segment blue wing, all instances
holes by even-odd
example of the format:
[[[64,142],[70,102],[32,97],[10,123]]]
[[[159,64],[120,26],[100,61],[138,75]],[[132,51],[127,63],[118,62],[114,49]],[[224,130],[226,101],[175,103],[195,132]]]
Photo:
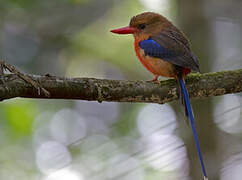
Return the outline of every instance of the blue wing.
[[[179,55],[173,51],[166,48],[162,46],[152,39],[150,38],[147,40],[142,41],[139,43],[140,49],[141,47],[144,51],[146,56],[148,55],[148,56],[164,59],[177,57]]]
[[[201,71],[199,69],[199,65],[198,61],[196,57],[191,50],[190,47],[188,40],[180,33],[179,32],[170,30],[171,31],[163,31],[160,33],[156,35],[150,37],[149,39],[141,41],[139,44],[140,48],[144,50],[145,54],[146,55],[164,60],[178,66],[183,67],[197,71]]]

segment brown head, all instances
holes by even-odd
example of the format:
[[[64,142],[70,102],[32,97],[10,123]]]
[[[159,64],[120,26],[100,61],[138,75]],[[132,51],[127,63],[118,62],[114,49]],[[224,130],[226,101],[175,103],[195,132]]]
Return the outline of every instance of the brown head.
[[[111,32],[119,34],[132,34],[136,37],[143,36],[147,36],[153,35],[160,32],[163,29],[169,27],[171,24],[171,22],[166,19],[166,18],[159,14],[151,12],[147,12],[140,14],[133,17],[132,18],[130,21],[129,26],[126,27],[113,30]]]

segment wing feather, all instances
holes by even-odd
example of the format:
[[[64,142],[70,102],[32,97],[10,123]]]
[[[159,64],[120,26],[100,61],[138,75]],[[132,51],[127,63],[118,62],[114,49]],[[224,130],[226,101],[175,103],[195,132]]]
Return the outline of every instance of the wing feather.
[[[176,30],[170,30],[168,31],[163,31],[159,34],[152,36],[147,40],[142,41],[139,43],[140,49],[141,47],[144,51],[146,56],[147,55],[153,57],[160,58],[173,64],[179,66],[191,69],[195,71],[200,71],[199,69],[199,65],[198,61],[196,57],[193,53],[190,48],[190,45],[188,41],[181,32],[177,32]]]

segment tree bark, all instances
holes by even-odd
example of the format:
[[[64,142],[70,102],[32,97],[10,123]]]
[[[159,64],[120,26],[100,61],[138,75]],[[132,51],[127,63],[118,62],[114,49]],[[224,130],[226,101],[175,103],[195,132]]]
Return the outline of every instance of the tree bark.
[[[39,91],[30,84],[14,74],[0,76],[0,101],[16,97],[33,98],[56,99],[74,99],[103,102],[101,101],[128,102],[136,102],[157,103],[161,104],[178,99],[179,95],[179,89],[176,80],[170,79],[162,81],[158,84],[150,82],[140,81],[114,80],[87,78],[72,78],[58,77],[47,75],[43,76],[31,75],[27,76],[36,81],[45,89],[50,93],[49,97]],[[240,70],[201,74],[192,74],[186,78],[186,85],[191,97],[205,97],[222,95],[232,93],[237,93],[242,91],[242,68]]]

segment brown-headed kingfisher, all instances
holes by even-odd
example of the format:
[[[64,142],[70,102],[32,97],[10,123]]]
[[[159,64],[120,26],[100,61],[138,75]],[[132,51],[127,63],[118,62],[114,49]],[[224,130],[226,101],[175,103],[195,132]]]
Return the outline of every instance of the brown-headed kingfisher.
[[[139,59],[146,69],[154,75],[154,79],[151,81],[158,81],[158,76],[171,77],[175,78],[178,82],[180,89],[180,96],[185,109],[185,115],[189,118],[192,129],[193,134],[201,165],[203,174],[205,179],[207,179],[207,176],[200,148],[197,134],[195,126],[193,113],[189,98],[189,95],[185,85],[184,80],[185,76],[191,72],[191,70],[200,72],[199,63],[196,57],[191,50],[189,41],[181,31],[171,23],[168,19],[161,15],[156,13],[150,12],[146,12],[135,16],[130,20],[129,26],[122,28],[111,30],[111,32],[119,34],[133,34],[135,41],[134,45],[136,54]]]

